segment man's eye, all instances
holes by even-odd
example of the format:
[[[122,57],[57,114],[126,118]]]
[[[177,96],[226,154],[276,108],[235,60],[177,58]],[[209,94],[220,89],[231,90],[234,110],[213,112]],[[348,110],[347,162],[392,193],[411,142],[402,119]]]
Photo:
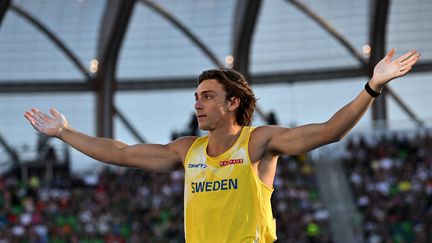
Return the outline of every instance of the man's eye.
[[[211,99],[213,97],[210,95],[206,95],[205,98],[207,99]]]

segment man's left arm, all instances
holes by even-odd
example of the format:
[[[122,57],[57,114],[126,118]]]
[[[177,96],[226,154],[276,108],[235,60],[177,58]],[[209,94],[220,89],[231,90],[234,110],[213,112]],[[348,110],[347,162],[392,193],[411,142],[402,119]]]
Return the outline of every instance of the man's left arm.
[[[357,124],[374,100],[384,86],[393,79],[403,76],[409,72],[414,64],[419,60],[420,54],[416,51],[411,51],[393,60],[391,60],[396,50],[391,49],[383,59],[375,66],[373,77],[368,83],[369,87],[365,87],[355,99],[338,111],[327,121],[323,123],[311,124],[290,129],[286,128],[272,126],[266,127],[261,130],[270,137],[266,149],[276,154],[284,154],[291,155],[303,153],[324,145],[340,140]]]

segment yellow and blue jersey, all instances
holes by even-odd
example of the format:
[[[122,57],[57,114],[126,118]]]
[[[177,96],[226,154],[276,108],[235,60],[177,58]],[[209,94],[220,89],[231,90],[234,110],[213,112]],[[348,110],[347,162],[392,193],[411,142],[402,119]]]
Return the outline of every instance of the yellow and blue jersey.
[[[208,136],[197,138],[191,146],[187,154],[184,165],[185,169],[185,193],[184,197],[185,219],[185,237],[187,243],[233,243],[274,242],[276,238],[276,226],[272,213],[270,200],[273,189],[264,184],[254,172],[248,152],[248,146],[253,127],[243,127],[240,135],[234,145],[224,153],[216,157],[207,156]]]

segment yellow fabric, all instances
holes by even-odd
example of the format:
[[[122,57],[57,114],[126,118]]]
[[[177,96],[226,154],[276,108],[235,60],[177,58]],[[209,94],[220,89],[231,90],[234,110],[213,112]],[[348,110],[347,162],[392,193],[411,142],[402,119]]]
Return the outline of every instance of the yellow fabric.
[[[184,198],[185,218],[185,237],[187,243],[252,243],[256,242],[263,243],[274,242],[276,238],[276,227],[271,208],[270,199],[273,189],[268,187],[261,181],[253,170],[248,152],[248,146],[250,135],[254,127],[243,127],[241,134],[234,145],[224,153],[216,157],[209,157],[206,152],[208,141],[208,136],[197,138],[189,150],[185,160],[185,194]]]

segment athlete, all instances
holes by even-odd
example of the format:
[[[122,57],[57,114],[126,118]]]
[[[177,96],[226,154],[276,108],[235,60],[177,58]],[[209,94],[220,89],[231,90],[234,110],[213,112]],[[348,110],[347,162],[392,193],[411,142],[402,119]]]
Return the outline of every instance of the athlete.
[[[185,218],[185,237],[187,243],[229,243],[274,242],[276,238],[276,227],[272,214],[270,201],[276,169],[277,158],[281,155],[294,155],[306,152],[323,145],[338,141],[344,137],[360,119],[387,83],[393,79],[405,75],[419,59],[420,55],[417,51],[412,51],[392,60],[396,50],[392,49],[376,66],[372,78],[356,98],[337,112],[326,122],[306,125],[290,129],[278,126],[269,126],[251,127],[251,120],[256,102],[255,95],[243,76],[235,71],[223,68],[205,71],[198,77],[198,84],[195,94],[195,107],[199,128],[208,132],[208,136],[200,137],[190,136],[180,138],[166,145],[150,144],[141,144],[130,146],[116,140],[92,137],[81,133],[71,128],[63,115],[54,109],[50,110],[52,116],[47,115],[36,109],[25,112],[25,117],[37,131],[49,136],[57,137],[87,155],[102,162],[121,166],[134,167],[153,172],[168,172],[182,164],[185,171],[185,194],[184,198]]]

